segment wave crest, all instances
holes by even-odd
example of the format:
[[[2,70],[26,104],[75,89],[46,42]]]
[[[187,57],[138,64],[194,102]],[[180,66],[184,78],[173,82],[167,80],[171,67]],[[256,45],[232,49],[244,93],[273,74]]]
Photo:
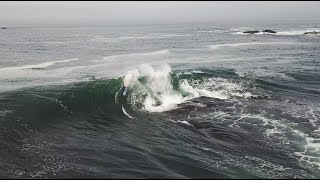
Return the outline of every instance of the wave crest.
[[[138,68],[127,73],[123,80],[124,85],[130,89],[130,93],[128,98],[131,105],[150,112],[161,112],[171,110],[177,108],[179,104],[183,103],[189,100],[203,96],[212,98],[223,99],[229,99],[232,97],[240,97],[247,98],[253,96],[250,92],[246,92],[241,85],[226,80],[228,79],[208,77],[204,75],[199,79],[192,79],[193,73],[187,77],[178,75],[172,72],[170,66],[166,64],[161,65],[156,68],[145,64]]]

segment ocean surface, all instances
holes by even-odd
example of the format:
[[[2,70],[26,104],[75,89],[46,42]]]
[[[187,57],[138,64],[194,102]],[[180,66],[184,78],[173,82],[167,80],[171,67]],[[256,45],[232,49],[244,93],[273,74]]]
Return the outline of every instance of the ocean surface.
[[[237,25],[199,24],[116,26],[55,26],[41,27],[23,26],[0,29],[0,178],[268,178],[320,178],[320,35],[303,35],[308,31],[320,31],[320,24],[296,23]],[[244,34],[240,32],[253,29],[261,30],[268,29],[277,30],[276,34],[261,33],[255,34]]]

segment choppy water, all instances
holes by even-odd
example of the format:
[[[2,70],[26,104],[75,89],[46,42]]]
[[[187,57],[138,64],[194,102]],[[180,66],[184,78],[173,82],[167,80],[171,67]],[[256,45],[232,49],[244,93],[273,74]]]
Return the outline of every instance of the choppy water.
[[[171,25],[100,27],[10,27],[0,32],[0,178],[71,178],[80,177],[103,178],[320,178],[320,173],[320,39],[320,35],[302,35],[307,31],[320,30],[320,24],[287,24],[253,25],[247,28],[240,25],[190,24],[188,25]],[[251,28],[260,30],[267,29],[277,30],[278,34],[242,34],[241,32]],[[128,87],[127,95],[123,96],[123,83]]]

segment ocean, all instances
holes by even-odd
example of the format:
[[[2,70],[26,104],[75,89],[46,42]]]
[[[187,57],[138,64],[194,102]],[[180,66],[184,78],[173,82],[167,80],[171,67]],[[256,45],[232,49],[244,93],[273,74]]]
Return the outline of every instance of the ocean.
[[[184,24],[120,26],[20,26],[0,29],[0,178],[268,178],[320,178],[320,35],[304,35],[304,32],[320,30],[320,24],[292,23],[250,24],[252,25],[202,23],[204,24]],[[242,31],[273,29],[276,34],[268,33],[246,34]]]

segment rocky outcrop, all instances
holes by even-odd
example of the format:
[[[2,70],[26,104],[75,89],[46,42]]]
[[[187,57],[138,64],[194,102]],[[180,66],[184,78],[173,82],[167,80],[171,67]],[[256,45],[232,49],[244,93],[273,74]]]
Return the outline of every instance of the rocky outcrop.
[[[259,33],[261,31],[253,30],[251,31],[245,31],[242,33],[252,34]]]
[[[252,30],[241,32],[243,33],[250,34],[254,34],[262,32],[265,33],[271,33],[273,34],[278,33],[276,31],[268,29],[261,31],[256,30]],[[320,35],[320,31],[308,31],[310,32],[305,32],[304,35]]]
[[[261,32],[270,33],[276,33],[276,31],[267,29],[268,30],[264,30]]]
[[[306,32],[304,33],[305,35],[310,34],[320,34],[320,32],[314,31],[312,32]]]
[[[6,27],[2,27],[1,29],[6,29]]]
[[[249,31],[245,31],[242,33],[252,34],[261,33],[259,32],[261,31],[255,30],[251,30]],[[276,33],[276,31],[268,29],[262,31],[261,32],[268,33]]]

